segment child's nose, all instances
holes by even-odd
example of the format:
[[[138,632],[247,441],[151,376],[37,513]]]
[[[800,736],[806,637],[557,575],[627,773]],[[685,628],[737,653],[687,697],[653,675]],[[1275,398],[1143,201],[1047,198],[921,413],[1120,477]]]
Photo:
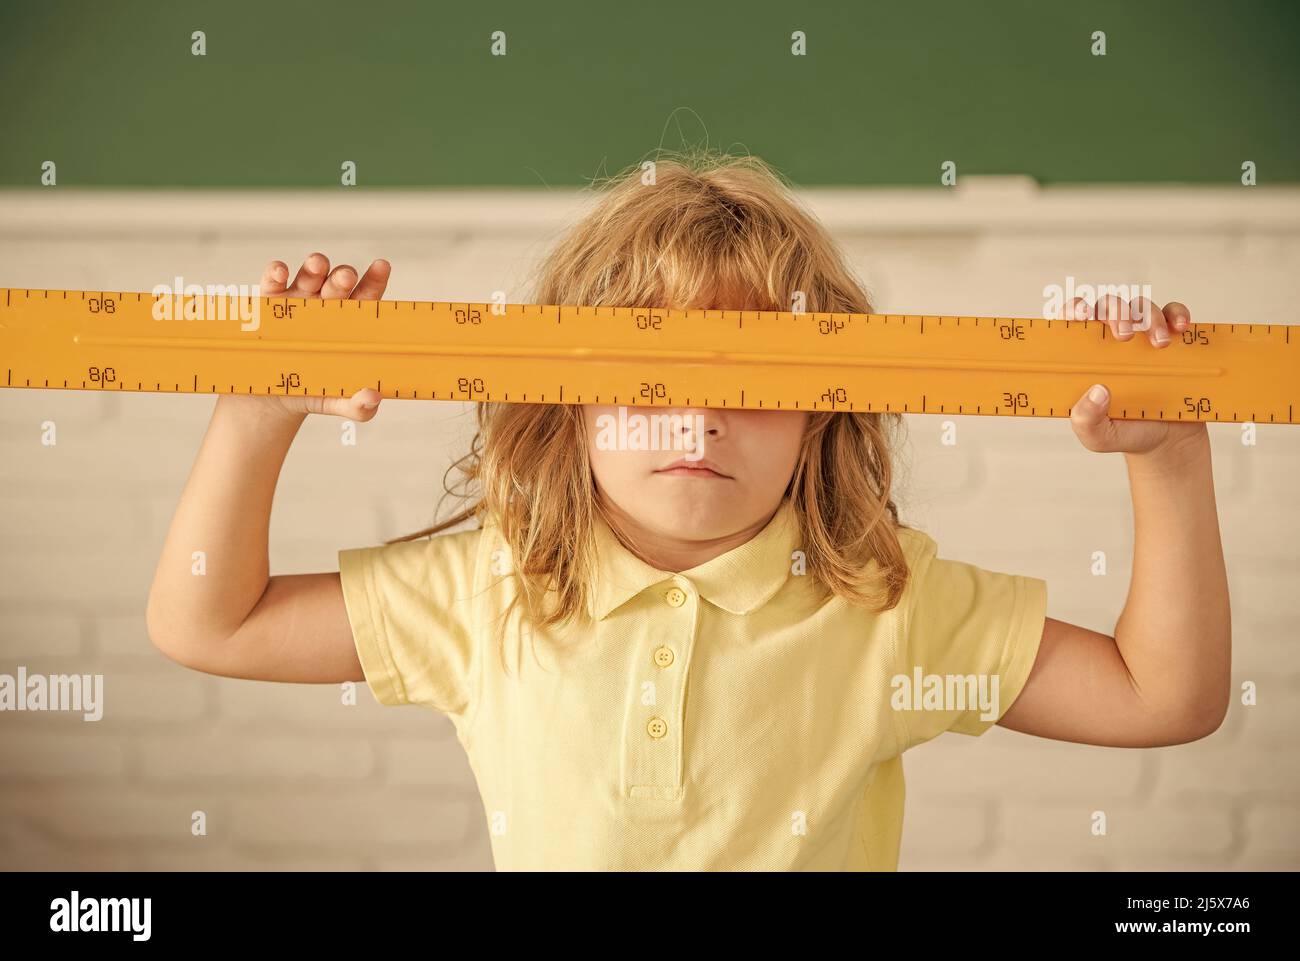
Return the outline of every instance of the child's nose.
[[[717,409],[697,407],[690,408],[671,408],[672,412],[680,416],[682,424],[681,429],[682,434],[694,433],[700,436],[707,436],[711,439],[716,439],[726,434],[725,412]]]

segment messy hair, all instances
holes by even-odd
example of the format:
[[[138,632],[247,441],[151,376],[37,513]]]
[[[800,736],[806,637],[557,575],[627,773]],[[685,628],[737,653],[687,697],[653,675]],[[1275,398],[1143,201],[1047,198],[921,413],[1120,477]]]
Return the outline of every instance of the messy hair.
[[[790,310],[793,291],[803,291],[807,312],[872,313],[870,299],[823,226],[799,204],[782,175],[757,157],[698,152],[657,156],[651,179],[637,163],[592,186],[598,197],[591,211],[563,235],[540,266],[531,303],[554,305],[684,308],[701,304],[721,309]],[[552,625],[585,614],[597,574],[594,522],[598,515],[615,528],[596,493],[581,406],[479,402],[472,449],[447,470],[461,473],[461,491],[444,481],[444,491],[474,502],[446,520],[389,543],[433,535],[471,519],[495,521],[507,547],[518,583],[511,607],[522,597],[533,625]],[[885,412],[813,411],[786,492],[797,514],[807,571],[826,591],[882,612],[897,605],[909,572],[896,531],[901,526],[891,494],[891,456],[903,424],[901,414]],[[744,291],[747,303],[713,303],[716,294]]]

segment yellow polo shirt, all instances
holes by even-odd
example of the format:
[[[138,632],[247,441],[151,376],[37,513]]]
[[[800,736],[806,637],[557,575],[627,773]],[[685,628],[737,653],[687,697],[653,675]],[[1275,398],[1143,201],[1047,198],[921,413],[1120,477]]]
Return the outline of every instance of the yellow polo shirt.
[[[477,778],[498,870],[896,870],[905,803],[901,753],[948,730],[978,736],[1018,697],[1035,659],[1045,618],[1046,582],[1037,578],[995,572],[936,556],[936,542],[920,530],[898,529],[912,575],[897,607],[879,615],[835,597],[823,600],[800,564],[797,517],[787,498],[759,535],[724,554],[680,574],[653,569],[622,547],[602,520],[596,533],[600,575],[588,623],[521,637],[516,614],[508,623],[505,670],[491,623],[515,590],[507,548],[494,524],[420,540],[338,552],[343,594],[367,684],[381,704],[417,704],[449,715]]]

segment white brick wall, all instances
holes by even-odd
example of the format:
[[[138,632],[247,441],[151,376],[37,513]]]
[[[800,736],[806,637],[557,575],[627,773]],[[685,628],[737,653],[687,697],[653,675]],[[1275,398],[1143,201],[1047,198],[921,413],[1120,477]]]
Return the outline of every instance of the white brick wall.
[[[212,397],[0,391],[0,671],[105,673],[106,718],[94,725],[60,714],[0,714],[0,867],[23,869],[491,869],[490,846],[472,773],[447,721],[424,711],[380,709],[363,689],[356,707],[341,705],[338,688],[224,680],[183,670],[152,649],[143,627],[143,604],[168,522],[211,410]],[[1036,739],[996,728],[978,740],[948,734],[907,755],[908,798],[902,868],[1259,869],[1300,867],[1299,647],[1300,428],[1260,427],[1258,447],[1243,448],[1232,425],[1211,425],[1219,509],[1232,591],[1235,684],[1257,682],[1259,706],[1233,706],[1221,731],[1198,743],[1154,750],[1109,749]],[[1300,190],[1053,188],[970,178],[959,191],[810,191],[805,198],[846,246],[882,311],[1036,316],[1047,284],[1077,282],[1152,283],[1156,300],[1182,299],[1200,322],[1292,320],[1292,278],[1300,273]],[[585,202],[570,194],[498,191],[409,194],[105,194],[64,190],[0,195],[0,286],[146,290],[179,274],[194,282],[255,282],[267,258],[296,261],[315,248],[359,267],[378,255],[394,262],[393,298],[479,300],[498,289],[521,301],[535,259]],[[1064,421],[959,418],[960,445],[938,446],[939,416],[912,416],[902,461],[904,517],[934,533],[943,555],[1048,579],[1050,615],[1110,633],[1125,600],[1133,541],[1123,458],[1084,452]],[[336,421],[316,418],[305,424],[282,476],[272,522],[273,571],[335,570],[337,549],[376,542],[430,522],[445,467],[473,435],[469,406],[388,400],[354,448],[340,446]],[[1094,549],[1108,552],[1110,576],[1092,578],[1087,565]],[[58,447],[40,446],[39,424],[57,421]],[[207,812],[208,836],[191,836],[192,811]],[[1090,816],[1105,810],[1110,833],[1092,837]]]

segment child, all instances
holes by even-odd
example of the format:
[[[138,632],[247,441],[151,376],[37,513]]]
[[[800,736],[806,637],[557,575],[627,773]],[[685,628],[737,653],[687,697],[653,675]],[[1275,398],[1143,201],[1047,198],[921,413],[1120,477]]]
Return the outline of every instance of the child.
[[[637,407],[626,413],[690,413],[706,461],[681,451],[605,449],[598,419],[616,407],[480,403],[478,435],[460,467],[478,499],[442,524],[386,545],[339,552],[339,573],[268,576],[267,530],[276,477],[299,424],[310,410],[369,421],[380,399],[368,388],[347,399],[221,396],[170,529],[147,604],[151,639],[178,663],[223,676],[306,682],[365,680],[382,704],[419,704],[450,716],[478,780],[498,869],[896,869],[905,799],[901,754],[947,730],[978,736],[994,723],[1043,737],[1120,747],[1177,744],[1211,734],[1225,715],[1229,680],[1229,611],[1205,425],[1108,420],[1108,395],[1076,403],[1071,425],[1088,449],[1126,453],[1137,527],[1132,590],[1113,637],[1045,617],[1046,582],[939,558],[934,539],[900,523],[891,495],[891,455],[899,414]],[[871,312],[871,304],[828,237],[770,168],[754,158],[661,159],[652,184],[624,175],[546,259],[532,303],[788,310],[798,291],[808,312]],[[378,260],[363,275],[313,254],[289,284],[286,264],[268,265],[264,295],[379,299],[391,268]],[[1096,309],[1122,342],[1144,329],[1157,349],[1191,323],[1186,307],[1104,301]],[[189,573],[195,546],[222,560],[199,579]],[[438,534],[473,517],[478,528]]]

